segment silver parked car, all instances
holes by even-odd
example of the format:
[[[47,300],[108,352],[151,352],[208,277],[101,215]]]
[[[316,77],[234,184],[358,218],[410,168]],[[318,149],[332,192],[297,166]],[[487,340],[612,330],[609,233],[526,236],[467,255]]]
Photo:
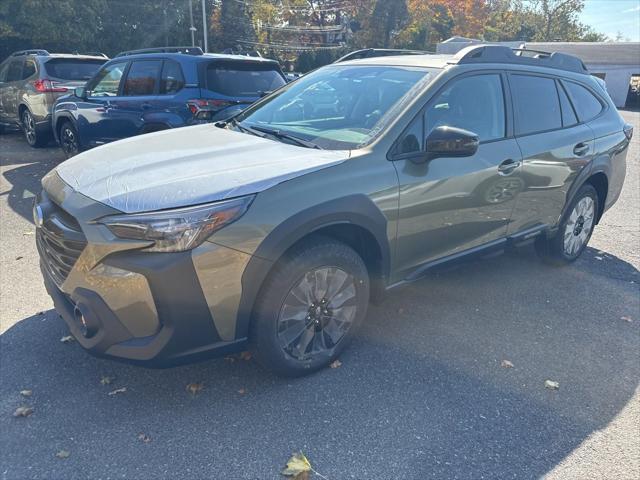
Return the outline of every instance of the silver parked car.
[[[16,51],[0,64],[0,133],[7,127],[19,127],[23,129],[27,141],[33,148],[45,145],[52,137],[51,118],[52,108],[57,98],[72,91],[77,87],[83,86],[109,58],[103,54],[82,55],[78,54],[51,54],[45,50]]]

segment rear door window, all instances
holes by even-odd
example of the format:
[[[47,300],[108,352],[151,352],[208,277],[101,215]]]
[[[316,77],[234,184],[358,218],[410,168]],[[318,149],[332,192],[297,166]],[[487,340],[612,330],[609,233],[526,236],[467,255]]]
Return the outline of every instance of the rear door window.
[[[510,83],[514,104],[517,135],[522,135],[562,128],[562,118],[559,98],[554,79],[545,77],[515,74],[510,76]]]
[[[590,120],[597,116],[602,111],[603,107],[602,103],[586,88],[573,82],[563,81],[563,83],[566,87],[569,95],[576,110],[578,117],[582,123]]]
[[[22,77],[22,72],[23,60],[15,60],[10,63],[8,70],[6,81],[11,82],[20,80]]]
[[[183,74],[180,66],[177,62],[166,60],[163,66],[160,84],[160,94],[173,94],[181,90],[185,83]]]
[[[574,125],[578,123],[578,120],[574,110],[568,97],[562,85],[558,83],[557,87],[561,105],[563,127],[564,125],[565,127]]]
[[[46,62],[44,66],[46,72],[49,77],[65,80],[85,81],[91,79],[105,61],[98,60],[62,59],[52,59]]]
[[[124,87],[124,96],[146,96],[156,94],[162,65],[162,60],[147,60],[145,61],[134,61],[128,72]]]
[[[259,97],[282,86],[286,83],[281,74],[270,65],[264,66],[253,63],[229,62],[213,62],[207,66],[206,75],[207,88],[212,91],[231,97]]]

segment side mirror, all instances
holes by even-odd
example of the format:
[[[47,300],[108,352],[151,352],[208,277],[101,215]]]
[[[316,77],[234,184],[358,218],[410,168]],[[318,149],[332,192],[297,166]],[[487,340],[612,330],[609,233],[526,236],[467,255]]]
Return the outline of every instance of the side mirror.
[[[460,128],[447,126],[441,126],[434,129],[428,136],[426,140],[426,159],[428,160],[440,157],[467,157],[475,154],[479,145],[479,137],[474,133]]]
[[[85,89],[85,87],[76,87],[74,90],[74,95],[79,98],[84,99],[86,99],[87,95],[87,93]]]

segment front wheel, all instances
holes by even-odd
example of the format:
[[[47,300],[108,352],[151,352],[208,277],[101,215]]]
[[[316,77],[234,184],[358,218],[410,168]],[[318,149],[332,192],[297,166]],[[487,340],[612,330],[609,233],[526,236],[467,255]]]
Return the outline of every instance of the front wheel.
[[[74,126],[70,121],[65,121],[61,127],[59,132],[59,136],[60,146],[64,153],[67,158],[71,158],[80,152],[78,133],[77,130]]]
[[[280,260],[266,281],[257,302],[252,325],[251,340],[258,361],[276,373],[285,376],[299,376],[313,372],[330,364],[348,344],[365,316],[369,300],[369,279],[366,266],[360,256],[346,244],[331,239],[317,238],[295,247]]]
[[[598,213],[598,196],[595,188],[588,184],[581,186],[568,208],[560,223],[557,233],[552,238],[540,237],[536,242],[536,250],[545,261],[557,265],[566,265],[576,260],[586,248],[593,231]]]

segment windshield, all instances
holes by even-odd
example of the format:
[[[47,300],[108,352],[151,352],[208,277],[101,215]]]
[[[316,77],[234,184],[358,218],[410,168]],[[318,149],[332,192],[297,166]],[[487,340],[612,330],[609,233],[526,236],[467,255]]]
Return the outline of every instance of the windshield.
[[[415,95],[409,92],[417,92],[433,79],[438,69],[395,66],[335,66],[323,68],[299,79],[258,104],[251,107],[237,117],[242,127],[267,127],[314,143],[324,149],[345,149],[358,148],[370,143]]]
[[[106,61],[107,60],[91,60],[69,59],[53,59],[46,62],[45,67],[47,74],[51,77],[67,80],[89,80]]]

